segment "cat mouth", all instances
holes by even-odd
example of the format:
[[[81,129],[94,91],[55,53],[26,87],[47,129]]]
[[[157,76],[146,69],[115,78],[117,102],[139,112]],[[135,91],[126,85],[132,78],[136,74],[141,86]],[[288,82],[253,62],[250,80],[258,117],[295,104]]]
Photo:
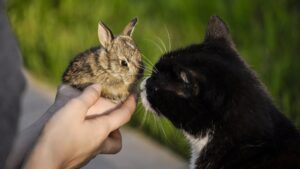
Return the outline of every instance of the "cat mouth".
[[[146,78],[141,82],[140,87],[140,91],[142,91],[146,90],[146,83],[149,78],[148,76],[147,78]]]

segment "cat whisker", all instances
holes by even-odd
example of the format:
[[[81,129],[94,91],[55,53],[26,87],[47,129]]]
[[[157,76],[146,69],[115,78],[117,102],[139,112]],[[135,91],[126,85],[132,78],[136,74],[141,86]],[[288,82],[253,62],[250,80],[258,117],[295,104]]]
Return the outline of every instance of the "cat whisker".
[[[144,73],[148,73],[152,74],[153,70],[148,69],[144,69]]]
[[[139,110],[143,111],[144,109],[143,105],[141,101],[138,101],[137,105],[138,105]]]
[[[166,139],[167,137],[167,136],[164,128],[162,124],[162,118],[158,118],[159,120],[159,124],[162,131],[165,137]],[[155,111],[162,115],[162,113],[157,109],[155,109]]]
[[[152,67],[156,67],[154,65],[154,63],[152,63],[152,62],[149,58],[142,54],[143,58],[145,62],[146,63]]]
[[[152,69],[148,67],[140,67],[138,68],[145,70],[143,71],[147,71],[152,72]]]
[[[157,36],[154,37],[159,41],[162,46],[164,50],[164,54],[165,53],[167,52],[167,48],[163,40]]]
[[[137,108],[137,113],[138,111],[140,115],[142,112],[143,116],[143,119],[145,117],[145,113],[143,108],[141,107],[143,106],[139,106],[138,110]],[[140,122],[138,126],[138,128],[142,128],[144,124],[143,122]]]
[[[150,72],[146,72],[145,71],[144,76],[151,76],[153,74]]]
[[[159,120],[159,125],[164,136],[167,141],[167,136],[163,126],[162,123],[162,121],[160,117]]]
[[[152,71],[148,70],[150,71],[145,71],[144,74],[149,75],[153,74],[152,73]]]
[[[156,116],[154,113],[151,113],[154,123],[154,125],[156,129],[156,131],[160,131],[158,129],[158,126]]]
[[[172,47],[170,35],[169,31],[166,25],[164,25],[164,27],[167,33],[169,46],[169,51],[171,51]]]
[[[152,75],[152,71],[146,71],[142,74],[145,76],[149,76]]]
[[[161,53],[164,53],[163,49],[160,47],[161,46],[156,43],[158,42],[154,42],[156,41],[149,39],[145,39],[148,41],[152,43],[159,49]]]
[[[143,69],[143,71],[153,72],[152,71],[152,70],[148,68],[142,67],[138,67],[139,69]]]
[[[139,112],[141,111],[141,106],[138,105],[137,109],[134,111]]]
[[[143,73],[146,74],[144,73],[152,74],[152,70],[145,69]]]
[[[142,106],[139,107],[141,108],[143,113],[144,113],[143,118],[141,122],[141,126],[143,126],[147,120],[149,112],[149,110],[145,107],[143,105],[142,102],[139,102],[140,106],[141,104]]]
[[[145,65],[151,67],[152,68],[152,72],[153,71],[156,73],[158,73],[158,70],[157,69],[151,61],[145,56],[144,57]],[[148,64],[147,62],[148,59]]]
[[[151,76],[149,75],[144,75],[146,76],[142,77],[142,80],[144,80],[149,77]]]
[[[146,59],[144,60],[148,62],[148,64],[150,64],[152,66],[154,66],[154,62],[153,64],[152,62],[148,57],[143,54],[142,53],[143,59]]]
[[[157,69],[155,67],[151,68],[150,69],[151,66],[147,67],[145,67],[144,70],[149,70],[152,74],[152,72],[157,73],[158,73]]]
[[[145,62],[145,66],[143,67],[150,69],[151,70],[153,66],[154,65],[150,65],[152,64],[146,62],[146,60],[144,60]]]
[[[152,67],[154,66],[152,66],[148,63],[146,63],[145,59],[144,62],[145,66],[140,66],[139,68],[146,70],[151,70],[152,72]]]
[[[149,113],[146,109],[144,112],[144,115],[142,120],[141,125],[144,125],[147,119]]]
[[[143,108],[142,104],[143,105],[141,101],[139,100],[137,104],[140,105],[141,105],[142,108]]]

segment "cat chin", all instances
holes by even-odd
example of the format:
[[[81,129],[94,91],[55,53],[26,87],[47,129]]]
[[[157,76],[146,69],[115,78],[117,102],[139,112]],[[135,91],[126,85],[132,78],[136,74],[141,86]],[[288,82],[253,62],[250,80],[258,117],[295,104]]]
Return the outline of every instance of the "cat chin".
[[[146,85],[148,78],[147,78],[143,80],[140,86],[141,91],[142,91],[140,95],[141,97],[142,103],[146,110],[148,111],[148,110],[152,112],[157,114],[156,110],[155,112],[154,110],[151,106],[151,105],[147,98],[147,94]]]

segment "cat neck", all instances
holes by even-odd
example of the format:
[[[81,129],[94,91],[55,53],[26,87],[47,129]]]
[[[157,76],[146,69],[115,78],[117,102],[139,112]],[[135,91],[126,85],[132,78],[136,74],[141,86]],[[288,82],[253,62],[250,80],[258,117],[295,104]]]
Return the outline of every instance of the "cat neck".
[[[289,144],[293,144],[293,142],[300,141],[300,136],[298,131],[291,124],[275,107],[270,107],[268,114],[269,118],[265,121],[258,121],[252,124],[247,123],[248,127],[240,124],[234,119],[228,123],[232,125],[226,124],[206,130],[208,132],[203,132],[199,135],[191,134],[184,132],[185,135],[191,146],[191,150],[190,169],[196,169],[209,168],[214,169],[221,168],[225,166],[229,166],[236,167],[246,162],[245,159],[255,159],[258,163],[265,155],[274,155],[274,152],[279,152],[289,147]],[[244,124],[244,120],[240,118],[241,123]],[[262,113],[258,111],[253,113],[251,114]],[[258,117],[254,116],[257,121]],[[267,125],[264,123],[270,123]]]
[[[211,135],[208,133],[203,136],[199,136],[198,138],[186,132],[184,132],[184,134],[186,138],[189,142],[191,146],[191,154],[190,165],[190,169],[196,169],[196,162],[199,156],[201,155],[202,151],[204,148],[208,143],[210,139]]]

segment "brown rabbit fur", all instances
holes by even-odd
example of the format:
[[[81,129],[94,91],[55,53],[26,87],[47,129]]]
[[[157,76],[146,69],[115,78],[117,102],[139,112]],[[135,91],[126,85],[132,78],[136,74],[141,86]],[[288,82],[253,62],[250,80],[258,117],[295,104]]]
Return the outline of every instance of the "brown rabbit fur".
[[[66,69],[62,79],[63,83],[68,84],[80,90],[82,90],[90,84],[97,83],[102,86],[101,96],[109,99],[112,101],[117,103],[126,99],[130,92],[135,89],[136,83],[141,77],[143,73],[143,66],[141,54],[132,38],[133,31],[137,22],[137,18],[135,18],[130,21],[121,34],[115,37],[112,32],[104,23],[100,22],[98,26],[98,36],[102,47],[91,48],[76,56]]]

